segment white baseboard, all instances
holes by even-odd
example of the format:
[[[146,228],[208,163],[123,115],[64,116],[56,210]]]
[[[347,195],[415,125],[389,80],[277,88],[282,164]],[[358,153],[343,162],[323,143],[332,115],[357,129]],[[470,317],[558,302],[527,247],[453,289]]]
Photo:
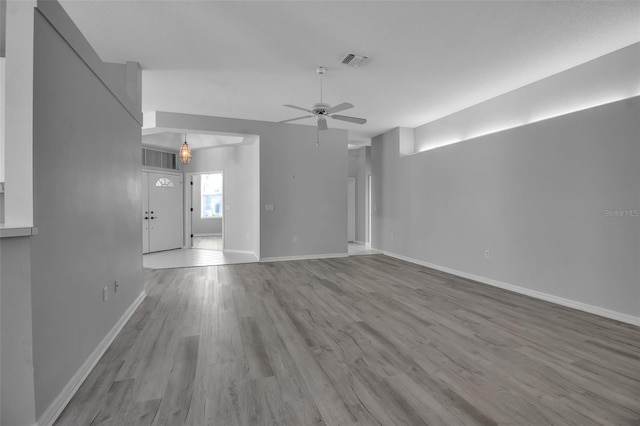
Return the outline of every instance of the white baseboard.
[[[220,233],[201,233],[197,234],[193,234],[194,237],[199,237],[216,236],[222,236],[222,234]]]
[[[143,290],[140,294],[126,310],[118,321],[107,334],[66,385],[58,396],[43,413],[37,421],[37,426],[51,426],[56,420],[81,385],[111,344],[115,338],[138,307],[146,297],[146,293]]]
[[[464,272],[408,257],[387,251],[381,250],[383,254],[402,260],[441,271],[496,287],[504,289],[571,308],[586,312],[633,325],[640,326],[640,317],[622,313],[604,308],[569,299],[503,282],[496,280]]]
[[[297,256],[273,257],[260,258],[259,261],[262,262],[275,262],[284,261],[305,260],[318,259],[333,258],[337,258],[348,257],[348,253],[332,253],[330,254],[307,255]]]
[[[243,250],[227,249],[223,249],[224,254],[225,253],[229,253],[248,254],[252,255],[257,258],[256,259],[258,258],[254,251],[247,250]]]

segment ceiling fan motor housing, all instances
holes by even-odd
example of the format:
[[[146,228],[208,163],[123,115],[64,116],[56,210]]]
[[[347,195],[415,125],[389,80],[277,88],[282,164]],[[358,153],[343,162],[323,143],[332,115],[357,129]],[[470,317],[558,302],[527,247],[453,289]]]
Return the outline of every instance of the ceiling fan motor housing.
[[[327,115],[327,111],[330,107],[331,106],[325,103],[317,103],[313,105],[312,109],[311,109],[314,114],[319,115]]]

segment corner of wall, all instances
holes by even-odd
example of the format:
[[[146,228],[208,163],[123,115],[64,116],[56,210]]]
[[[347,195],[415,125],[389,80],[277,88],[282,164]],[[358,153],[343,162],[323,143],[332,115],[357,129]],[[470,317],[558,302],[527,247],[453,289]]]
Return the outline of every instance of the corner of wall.
[[[399,129],[399,152],[400,156],[405,156],[415,154],[416,150],[415,145],[415,129],[411,128],[401,127]]]

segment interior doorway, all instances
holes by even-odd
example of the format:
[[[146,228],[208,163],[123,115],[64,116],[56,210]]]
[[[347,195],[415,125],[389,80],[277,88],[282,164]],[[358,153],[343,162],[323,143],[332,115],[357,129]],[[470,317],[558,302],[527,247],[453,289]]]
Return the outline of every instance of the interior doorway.
[[[142,177],[143,209],[142,214],[143,236],[143,253],[147,253],[182,248],[182,178],[180,174],[151,172],[142,171]]]
[[[224,184],[223,172],[219,171],[207,172],[189,173],[190,197],[186,197],[189,222],[189,239],[187,247],[194,248],[220,251],[224,250],[225,233]]]
[[[356,186],[355,177],[348,177],[348,226],[347,239],[349,243],[355,242],[356,236]]]

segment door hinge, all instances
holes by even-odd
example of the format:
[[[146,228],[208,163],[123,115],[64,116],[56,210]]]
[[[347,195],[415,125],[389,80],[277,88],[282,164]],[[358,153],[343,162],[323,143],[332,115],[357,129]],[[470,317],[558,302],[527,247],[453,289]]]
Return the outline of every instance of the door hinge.
[[[195,182],[191,181],[190,180],[190,185],[194,186],[193,185],[193,183]]]
[[[192,208],[190,208],[190,211],[192,212],[195,210]]]
[[[189,236],[192,238],[195,236],[192,234]]]

